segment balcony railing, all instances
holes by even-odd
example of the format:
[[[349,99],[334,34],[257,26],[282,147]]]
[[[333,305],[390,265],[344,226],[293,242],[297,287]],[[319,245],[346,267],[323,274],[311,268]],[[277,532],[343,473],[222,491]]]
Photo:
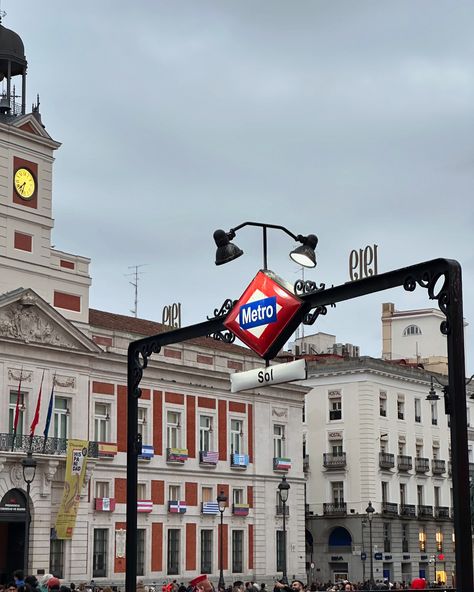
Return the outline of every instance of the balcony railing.
[[[418,473],[425,473],[429,471],[429,460],[428,458],[424,458],[416,457],[415,460],[415,471]]]
[[[413,518],[417,516],[416,515],[415,505],[407,504],[400,504],[400,516],[405,517]]]
[[[432,459],[432,473],[435,474],[442,474],[446,472],[446,463],[444,460],[436,459]]]
[[[331,410],[329,413],[329,418],[331,421],[336,420],[340,420],[342,417],[342,411],[340,410]]]
[[[283,513],[285,513],[285,516],[289,516],[289,506],[285,504],[285,506],[282,505],[284,504],[277,504],[276,507],[276,515],[279,516],[283,516]],[[283,508],[285,508],[285,512],[284,512]]]
[[[395,458],[394,454],[387,453],[383,452],[379,452],[379,464],[380,468],[386,469],[390,469],[395,467]]]
[[[344,502],[337,503],[323,503],[323,511],[324,515],[329,516],[345,516],[347,513],[347,504]]]
[[[433,518],[433,508],[432,506],[424,505],[418,505],[418,517],[421,518]]]
[[[340,454],[323,453],[323,465],[325,468],[332,469],[344,468],[346,465],[346,453],[344,452]]]
[[[439,506],[434,508],[434,514],[435,518],[446,519],[450,519],[450,516],[449,507],[443,507]]]
[[[397,516],[398,514],[398,504],[396,503],[382,502],[382,514],[386,515]]]
[[[399,471],[407,471],[412,469],[412,456],[398,455],[397,460],[397,467]]]
[[[68,439],[39,436],[34,436],[30,439],[30,435],[16,435],[14,439],[13,434],[4,433],[0,433],[0,452],[26,452],[30,451],[35,455],[41,454],[50,455],[66,455]],[[89,444],[89,458],[99,458],[99,443],[91,441]]]

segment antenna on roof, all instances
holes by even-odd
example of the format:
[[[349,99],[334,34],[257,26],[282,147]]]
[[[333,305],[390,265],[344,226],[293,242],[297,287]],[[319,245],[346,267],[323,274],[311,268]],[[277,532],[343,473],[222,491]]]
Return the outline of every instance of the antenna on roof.
[[[148,264],[139,264],[141,265],[128,266],[129,269],[133,269],[135,271],[127,275],[127,277],[133,276],[134,280],[129,282],[134,288],[134,308],[129,310],[134,316],[136,318],[138,314],[138,288],[140,276],[143,272],[139,272],[139,268],[140,268]]]

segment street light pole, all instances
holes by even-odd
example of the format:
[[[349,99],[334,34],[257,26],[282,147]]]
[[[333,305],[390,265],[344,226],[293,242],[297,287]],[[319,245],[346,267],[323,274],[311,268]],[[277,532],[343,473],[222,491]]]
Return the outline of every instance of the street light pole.
[[[37,462],[33,457],[31,451],[27,451],[27,457],[22,459],[23,478],[26,484],[26,514],[25,531],[24,554],[24,559],[23,563],[24,567],[24,575],[26,576],[28,572],[29,544],[30,522],[31,518],[30,507],[30,487],[35,477]]]
[[[361,523],[361,528],[362,548],[362,552],[365,553],[365,549],[364,532],[366,525],[366,520],[362,518]],[[362,562],[363,577],[363,581],[365,584],[366,574],[366,568],[365,563],[366,559],[365,558]]]
[[[374,583],[373,561],[373,547],[372,528],[372,524],[373,514],[375,511],[372,505],[371,501],[369,501],[368,506],[366,510],[368,516],[369,526],[369,537],[370,559],[370,584],[371,588],[374,586],[375,582]]]
[[[220,572],[218,584],[218,590],[225,590],[225,585],[223,573],[223,540],[224,536],[223,527],[223,516],[227,501],[228,498],[225,496],[224,491],[221,491],[217,497],[220,515],[220,549],[219,566]]]
[[[283,524],[282,522],[283,530],[283,567],[282,580],[281,580],[283,584],[288,584],[287,571],[287,555],[286,532],[286,503],[288,499],[290,484],[286,480],[285,474],[278,486],[278,491],[280,499],[282,503],[283,517]]]

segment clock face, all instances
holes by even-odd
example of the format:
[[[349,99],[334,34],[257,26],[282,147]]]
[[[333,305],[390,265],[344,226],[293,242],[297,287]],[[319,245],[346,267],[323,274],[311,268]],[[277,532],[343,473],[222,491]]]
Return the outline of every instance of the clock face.
[[[29,200],[32,198],[35,191],[36,185],[35,179],[32,173],[28,169],[21,167],[16,170],[14,177],[14,186],[16,191],[20,198],[25,200]]]

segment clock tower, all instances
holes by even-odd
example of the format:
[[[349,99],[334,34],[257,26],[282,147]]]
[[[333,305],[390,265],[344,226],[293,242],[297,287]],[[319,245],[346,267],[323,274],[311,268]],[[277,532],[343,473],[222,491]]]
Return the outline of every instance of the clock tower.
[[[60,251],[52,247],[51,234],[54,223],[52,215],[52,197],[54,152],[61,146],[47,132],[42,122],[39,110],[39,98],[29,114],[26,110],[26,85],[27,63],[23,43],[19,35],[3,26],[0,21],[0,78],[3,82],[4,91],[0,96],[0,295],[18,288],[31,288],[67,318],[80,324],[88,322],[89,292],[91,281],[89,274],[89,259]],[[21,89],[20,94],[16,94],[16,81]]]

